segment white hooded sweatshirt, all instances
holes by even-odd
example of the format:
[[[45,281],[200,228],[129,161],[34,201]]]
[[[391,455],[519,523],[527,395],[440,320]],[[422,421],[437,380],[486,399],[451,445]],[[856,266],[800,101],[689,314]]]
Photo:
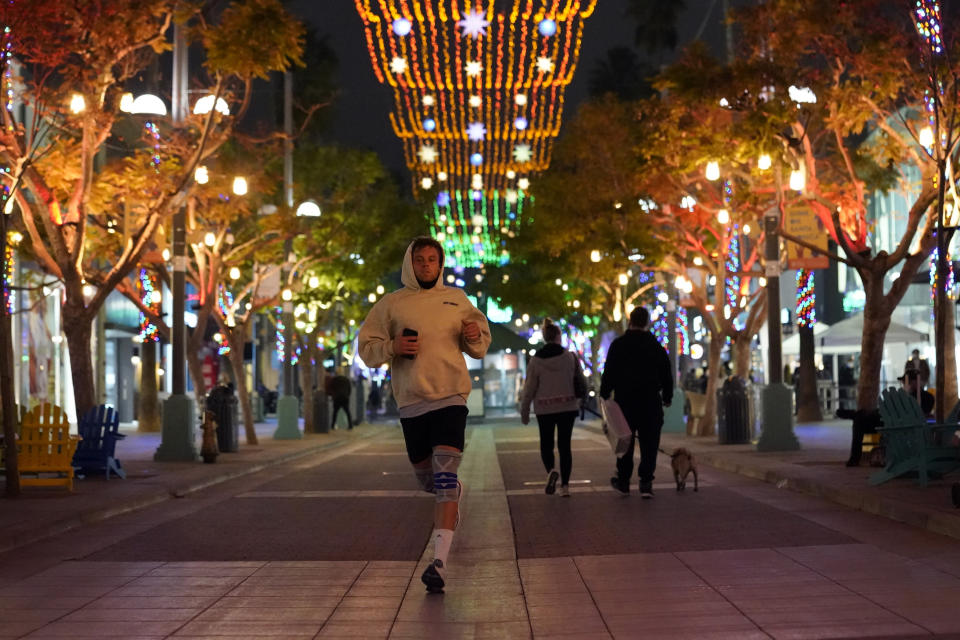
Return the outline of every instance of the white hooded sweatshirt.
[[[459,394],[465,402],[472,386],[463,353],[477,359],[483,358],[492,340],[487,319],[470,301],[461,289],[444,287],[442,267],[435,286],[427,290],[420,287],[413,269],[411,244],[407,249],[402,263],[401,280],[404,287],[385,296],[372,307],[359,332],[359,354],[366,366],[377,367],[390,361],[393,393],[399,408],[417,403],[439,401]],[[394,354],[393,340],[406,328],[417,330],[419,338],[419,353],[412,359]],[[478,324],[481,334],[478,342],[468,343],[462,336],[462,321],[472,321]]]

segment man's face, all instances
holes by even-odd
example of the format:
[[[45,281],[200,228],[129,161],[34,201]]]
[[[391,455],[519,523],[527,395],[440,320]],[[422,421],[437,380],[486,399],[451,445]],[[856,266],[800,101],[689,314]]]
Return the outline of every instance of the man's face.
[[[441,269],[439,254],[435,247],[427,246],[419,248],[413,255],[413,266],[415,275],[419,281],[427,283],[436,281],[439,275]]]

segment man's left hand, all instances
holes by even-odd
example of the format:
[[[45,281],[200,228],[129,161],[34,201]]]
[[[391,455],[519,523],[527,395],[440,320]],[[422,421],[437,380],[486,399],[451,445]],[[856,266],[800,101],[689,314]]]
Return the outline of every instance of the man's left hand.
[[[463,320],[461,330],[462,334],[467,342],[476,342],[480,340],[481,332],[479,326],[476,322],[472,321]]]

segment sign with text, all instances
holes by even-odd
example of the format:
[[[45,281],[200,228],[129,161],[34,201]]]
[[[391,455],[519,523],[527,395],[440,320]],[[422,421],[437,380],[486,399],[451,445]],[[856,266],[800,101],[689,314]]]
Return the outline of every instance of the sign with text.
[[[786,208],[783,226],[784,232],[801,240],[812,246],[817,247],[819,251],[787,239],[787,268],[811,270],[828,268],[829,264],[829,259],[827,255],[829,237],[819,218],[810,206],[801,205]]]

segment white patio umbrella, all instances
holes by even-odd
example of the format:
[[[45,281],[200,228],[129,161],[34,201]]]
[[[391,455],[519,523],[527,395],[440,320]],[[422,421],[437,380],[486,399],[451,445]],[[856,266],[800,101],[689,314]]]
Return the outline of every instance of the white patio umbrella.
[[[863,330],[863,313],[861,312],[832,325],[828,330],[817,336],[815,340],[822,353],[850,353],[858,351],[861,345]],[[925,343],[929,340],[927,334],[898,323],[891,322],[884,338],[885,344],[904,344]],[[846,348],[851,350],[843,351],[826,351],[827,348],[835,349]]]

